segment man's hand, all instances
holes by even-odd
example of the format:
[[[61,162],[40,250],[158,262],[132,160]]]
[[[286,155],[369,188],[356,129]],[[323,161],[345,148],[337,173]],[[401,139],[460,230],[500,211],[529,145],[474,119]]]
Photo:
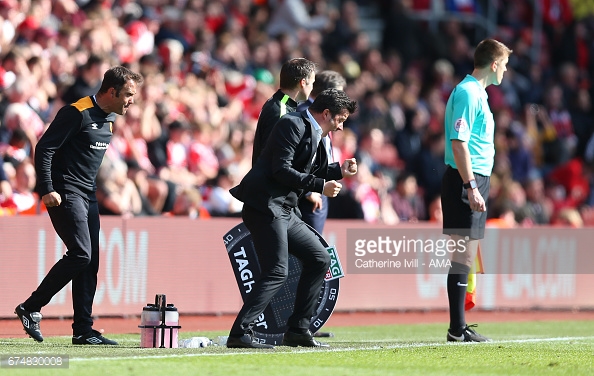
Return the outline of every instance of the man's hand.
[[[473,189],[468,189],[468,197],[471,210],[481,212],[485,212],[486,210],[486,204],[483,197],[482,196],[477,188]]]
[[[61,197],[58,193],[54,191],[47,194],[42,197],[42,200],[46,207],[52,207],[59,206],[61,203]]]
[[[312,212],[314,212],[318,209],[322,209],[323,205],[322,201],[321,194],[316,192],[311,192],[311,194],[307,196],[306,195],[306,199],[313,203],[313,207]]]
[[[323,193],[324,195],[328,197],[336,197],[340,191],[342,184],[339,183],[333,180],[329,181],[328,181],[324,184]]]
[[[354,176],[357,172],[357,163],[355,158],[350,158],[352,159],[346,159],[341,167],[342,175],[344,177],[349,177]]]

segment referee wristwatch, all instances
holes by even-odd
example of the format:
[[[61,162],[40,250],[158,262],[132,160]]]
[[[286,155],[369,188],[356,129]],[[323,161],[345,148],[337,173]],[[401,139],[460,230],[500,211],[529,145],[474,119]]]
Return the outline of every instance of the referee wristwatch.
[[[473,189],[477,188],[477,184],[475,180],[476,179],[470,179],[468,183],[464,183],[463,186],[466,189]]]

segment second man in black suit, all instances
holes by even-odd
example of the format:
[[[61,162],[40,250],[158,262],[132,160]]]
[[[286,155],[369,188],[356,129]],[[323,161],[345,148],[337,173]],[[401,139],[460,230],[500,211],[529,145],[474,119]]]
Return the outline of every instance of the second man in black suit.
[[[328,214],[328,201],[327,197],[316,192],[308,192],[300,199],[299,208],[303,220],[320,234],[322,234]],[[330,70],[325,70],[316,74],[312,90],[308,99],[297,106],[297,111],[302,111],[309,108],[318,94],[327,89],[333,89],[344,90],[346,86],[346,81],[340,73]],[[332,153],[331,136],[330,133],[322,139],[327,151],[329,163],[335,162]]]
[[[259,159],[237,187],[231,188],[231,193],[244,203],[242,218],[246,226],[250,230],[261,268],[261,276],[246,299],[231,329],[227,343],[227,347],[264,348],[273,346],[253,341],[252,328],[256,320],[285,282],[288,275],[288,258],[289,252],[302,261],[303,269],[297,289],[294,310],[287,323],[288,329],[284,336],[283,345],[316,347],[327,346],[316,341],[308,330],[330,261],[328,253],[317,237],[295,213],[299,198],[305,192],[318,192],[330,197],[337,196],[342,186],[337,180],[356,174],[357,166],[355,159],[347,159],[341,167],[338,163],[328,164],[328,157],[322,139],[331,131],[342,130],[343,124],[356,109],[358,105],[342,91],[331,89],[319,94],[308,110],[288,114],[281,118],[274,127]]]
[[[316,67],[315,63],[304,58],[293,58],[283,64],[280,73],[280,87],[271,98],[269,98],[263,106],[259,115],[256,130],[254,137],[252,160],[253,167],[265,146],[269,136],[274,126],[280,117],[297,109],[297,100],[307,100],[312,90],[315,79],[315,73]]]

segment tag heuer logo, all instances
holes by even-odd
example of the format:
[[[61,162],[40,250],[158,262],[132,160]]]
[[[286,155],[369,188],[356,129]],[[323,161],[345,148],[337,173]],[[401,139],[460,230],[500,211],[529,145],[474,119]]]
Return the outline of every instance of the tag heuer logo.
[[[335,247],[326,247],[331,259],[331,263],[329,269],[326,274],[325,281],[328,281],[343,277],[344,277],[344,273]]]

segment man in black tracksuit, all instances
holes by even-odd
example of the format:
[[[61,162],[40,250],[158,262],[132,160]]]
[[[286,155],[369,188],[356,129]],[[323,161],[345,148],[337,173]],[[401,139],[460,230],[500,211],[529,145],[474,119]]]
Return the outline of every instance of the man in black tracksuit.
[[[254,138],[252,161],[252,166],[255,166],[257,160],[265,146],[269,136],[276,122],[285,114],[296,111],[297,105],[297,100],[306,100],[309,96],[313,88],[313,84],[315,80],[315,63],[303,58],[294,58],[284,63],[281,69],[280,76],[280,88],[263,106],[260,113]]]
[[[96,186],[95,181],[103,157],[111,139],[116,114],[124,115],[130,105],[134,103],[134,97],[143,80],[142,76],[123,67],[113,67],[106,72],[100,89],[95,96],[83,98],[72,104],[64,106],[58,113],[36,146],[35,161],[37,176],[37,190],[46,206],[54,228],[66,246],[68,251],[51,269],[37,288],[26,301],[16,307],[15,312],[23,324],[25,332],[38,342],[44,341],[39,325],[42,316],[39,310],[50,302],[51,298],[72,280],[72,295],[74,312],[72,344],[99,344],[116,345],[117,343],[104,337],[97,331],[92,329],[92,306],[97,284],[97,275],[99,267],[99,235],[100,225],[97,201],[95,195]]]

